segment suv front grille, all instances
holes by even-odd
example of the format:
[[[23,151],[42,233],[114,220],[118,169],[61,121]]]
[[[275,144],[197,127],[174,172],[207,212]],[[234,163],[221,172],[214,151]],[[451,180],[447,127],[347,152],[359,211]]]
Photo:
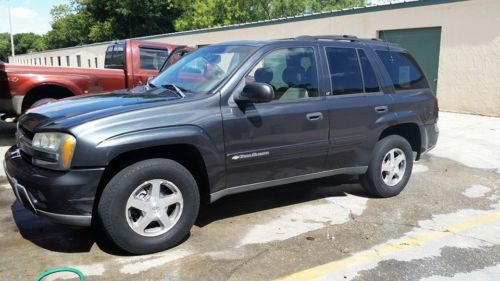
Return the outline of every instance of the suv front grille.
[[[16,133],[16,143],[21,152],[21,155],[27,160],[31,162],[32,156],[33,156],[32,141],[34,134],[22,127],[22,125],[18,124],[18,129]]]

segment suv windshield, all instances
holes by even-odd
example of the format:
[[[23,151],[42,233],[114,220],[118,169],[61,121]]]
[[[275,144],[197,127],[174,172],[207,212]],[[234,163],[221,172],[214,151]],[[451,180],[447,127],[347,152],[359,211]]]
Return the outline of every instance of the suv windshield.
[[[197,94],[202,93],[206,93],[210,91],[214,88],[222,81],[252,53],[256,47],[248,46],[236,46],[225,45],[221,46],[207,46],[187,55],[171,66],[149,83],[157,87],[162,86],[171,87],[172,84],[183,91]]]

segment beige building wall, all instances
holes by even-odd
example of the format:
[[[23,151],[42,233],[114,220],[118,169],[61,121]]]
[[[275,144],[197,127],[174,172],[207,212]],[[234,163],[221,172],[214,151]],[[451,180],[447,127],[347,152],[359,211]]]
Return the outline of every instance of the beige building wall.
[[[103,42],[103,43],[60,49],[21,55],[18,55],[14,57],[9,57],[9,63],[16,64],[28,65],[58,66],[58,56],[61,60],[61,67],[78,67],[77,62],[77,56],[80,56],[82,68],[89,68],[88,61],[89,59],[91,62],[90,68],[104,68],[104,57],[107,46],[111,42]],[[95,66],[95,61],[96,57],[98,61],[98,67]],[[69,66],[67,62],[67,57],[69,57]],[[51,58],[53,58],[53,65],[51,63]]]
[[[195,46],[234,40],[261,40],[294,37],[302,35],[348,34],[360,37],[376,38],[380,30],[388,30],[433,27],[442,27],[437,91],[441,110],[496,116],[500,116],[500,0],[471,0],[451,2],[441,4],[410,7],[406,4],[389,6],[370,10],[361,8],[357,12],[335,13],[328,15],[295,18],[286,20],[221,28],[209,29],[192,32],[177,33],[141,38],[152,41],[191,45]],[[59,51],[45,52],[55,56],[67,52],[82,52],[86,51],[85,55],[96,56],[103,61],[105,44],[86,47],[71,48]],[[39,54],[25,55],[31,57]],[[103,67],[101,61],[98,67]]]

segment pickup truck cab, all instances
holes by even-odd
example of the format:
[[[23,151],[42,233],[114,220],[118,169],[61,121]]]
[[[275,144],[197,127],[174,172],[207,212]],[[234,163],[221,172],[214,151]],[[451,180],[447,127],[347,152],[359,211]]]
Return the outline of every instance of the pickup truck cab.
[[[350,36],[324,36],[268,41],[239,41],[206,46],[185,56],[149,82],[144,93],[132,94],[128,92],[70,98],[31,109],[19,118],[16,144],[6,154],[5,171],[18,200],[34,213],[64,224],[101,227],[119,247],[136,254],[149,253],[169,248],[181,242],[188,234],[197,217],[200,205],[236,193],[340,174],[359,175],[361,184],[369,194],[380,197],[395,196],[403,190],[410,178],[414,161],[436,145],[438,109],[437,101],[422,71],[411,55],[399,46],[376,40],[360,39]]]
[[[85,94],[98,93],[144,85],[150,76],[156,76],[160,68],[176,46],[171,44],[160,43],[131,40],[122,40],[109,45],[106,51],[104,65],[104,69],[77,68],[50,66],[31,66],[4,64],[0,64],[0,112],[12,116],[17,116],[31,107],[58,99]]]

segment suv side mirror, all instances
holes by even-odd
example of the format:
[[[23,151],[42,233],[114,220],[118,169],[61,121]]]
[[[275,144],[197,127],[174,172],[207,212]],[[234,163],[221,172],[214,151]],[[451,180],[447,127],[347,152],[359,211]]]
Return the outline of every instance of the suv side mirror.
[[[274,90],[271,85],[264,83],[255,82],[247,84],[243,89],[242,92],[234,96],[234,100],[237,104],[241,106],[250,103],[260,103],[269,102],[274,99]]]

